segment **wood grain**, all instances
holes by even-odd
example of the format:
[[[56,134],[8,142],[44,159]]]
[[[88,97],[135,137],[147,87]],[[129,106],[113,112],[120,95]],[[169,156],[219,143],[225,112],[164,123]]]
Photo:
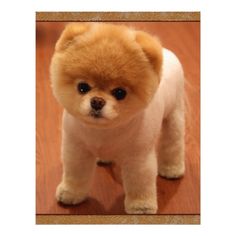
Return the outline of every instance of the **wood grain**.
[[[39,224],[200,224],[200,215],[80,215],[79,217],[76,215],[36,215],[36,223]]]
[[[36,21],[55,21],[59,22],[68,21],[90,21],[94,22],[99,21],[105,22],[110,21],[114,21],[118,22],[125,21],[143,21],[147,22],[158,21],[200,21],[200,12],[191,12],[186,12],[36,12]]]
[[[124,193],[121,185],[115,182],[111,175],[111,169],[108,167],[97,167],[93,185],[90,195],[87,201],[77,206],[71,207],[61,205],[56,203],[55,196],[55,190],[58,183],[60,182],[62,169],[60,158],[60,145],[61,117],[62,109],[57,103],[52,94],[49,77],[49,70],[50,60],[53,53],[55,43],[66,23],[52,22],[38,22],[36,29],[36,135],[36,214],[85,214],[125,214],[123,205]],[[164,47],[174,51],[182,63],[184,68],[186,79],[186,91],[188,99],[186,137],[186,173],[185,177],[179,180],[167,180],[160,177],[157,178],[158,190],[159,214],[200,214],[200,22],[131,22],[124,23],[136,28],[145,30],[160,37]]]

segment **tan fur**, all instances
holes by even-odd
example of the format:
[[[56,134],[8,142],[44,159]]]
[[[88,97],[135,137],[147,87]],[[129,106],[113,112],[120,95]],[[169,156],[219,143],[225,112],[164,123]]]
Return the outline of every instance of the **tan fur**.
[[[67,204],[77,204],[84,200],[88,195],[97,159],[114,161],[121,171],[121,175],[126,196],[125,201],[126,212],[132,214],[153,214],[157,212],[156,178],[157,173],[168,178],[176,178],[184,174],[184,122],[183,91],[183,71],[178,59],[168,50],[163,50],[159,40],[147,33],[130,29],[124,26],[98,23],[72,23],[66,27],[56,45],[51,64],[51,81],[54,94],[58,101],[65,109],[63,119],[62,148],[63,174],[62,181],[58,187],[56,194],[57,200]],[[102,118],[95,118],[91,116],[90,100],[96,96],[105,100],[105,105],[102,109]],[[127,95],[123,100],[118,100],[113,96],[111,91],[117,87],[126,89]],[[90,84],[91,90],[85,94],[80,94],[77,90],[77,85],[82,82]],[[160,154],[158,159],[159,165],[157,169],[157,149]],[[158,146],[158,136],[160,136],[160,141]]]

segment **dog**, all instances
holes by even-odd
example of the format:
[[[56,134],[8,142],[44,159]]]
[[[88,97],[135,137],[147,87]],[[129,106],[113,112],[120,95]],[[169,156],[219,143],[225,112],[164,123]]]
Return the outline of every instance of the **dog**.
[[[156,180],[157,174],[170,179],[182,177],[185,171],[184,150],[184,132],[185,128],[184,107],[184,74],[182,66],[175,54],[163,47],[159,39],[143,31],[136,30],[123,25],[117,25],[101,23],[70,23],[65,28],[56,44],[50,67],[50,74],[53,93],[58,102],[64,107],[61,151],[62,153],[63,171],[62,182],[57,186],[56,195],[57,201],[67,204],[77,204],[85,200],[88,196],[96,166],[97,159],[114,162],[121,170],[121,175],[125,196],[125,211],[129,214],[156,214],[158,209]]]

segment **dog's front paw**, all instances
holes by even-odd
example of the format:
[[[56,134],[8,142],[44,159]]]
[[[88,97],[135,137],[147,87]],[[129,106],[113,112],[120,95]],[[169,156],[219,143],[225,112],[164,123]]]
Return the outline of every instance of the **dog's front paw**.
[[[56,192],[56,197],[57,201],[63,203],[67,205],[73,205],[78,204],[85,200],[87,196],[87,194],[83,193],[77,189],[72,187],[68,185],[63,182],[61,182],[58,186]]]
[[[126,213],[131,214],[156,214],[158,208],[156,198],[155,200],[151,199],[138,200],[140,199],[132,200],[130,200],[126,199],[125,202],[125,209]]]
[[[158,174],[163,177],[169,179],[175,179],[180,178],[184,175],[185,169],[185,168],[184,164],[180,164],[182,165],[173,165],[159,166],[158,169]]]

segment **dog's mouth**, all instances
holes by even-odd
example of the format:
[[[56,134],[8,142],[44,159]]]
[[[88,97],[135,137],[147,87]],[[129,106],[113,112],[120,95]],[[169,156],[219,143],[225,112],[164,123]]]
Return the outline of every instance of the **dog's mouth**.
[[[105,117],[103,116],[101,110],[91,110],[90,112],[90,116],[91,116],[96,119],[103,118]]]
[[[107,115],[103,113],[105,112],[101,110],[97,110],[91,109],[87,114],[86,116],[82,116],[84,121],[86,124],[98,127],[107,127],[108,125],[112,125],[114,122],[106,116]]]

